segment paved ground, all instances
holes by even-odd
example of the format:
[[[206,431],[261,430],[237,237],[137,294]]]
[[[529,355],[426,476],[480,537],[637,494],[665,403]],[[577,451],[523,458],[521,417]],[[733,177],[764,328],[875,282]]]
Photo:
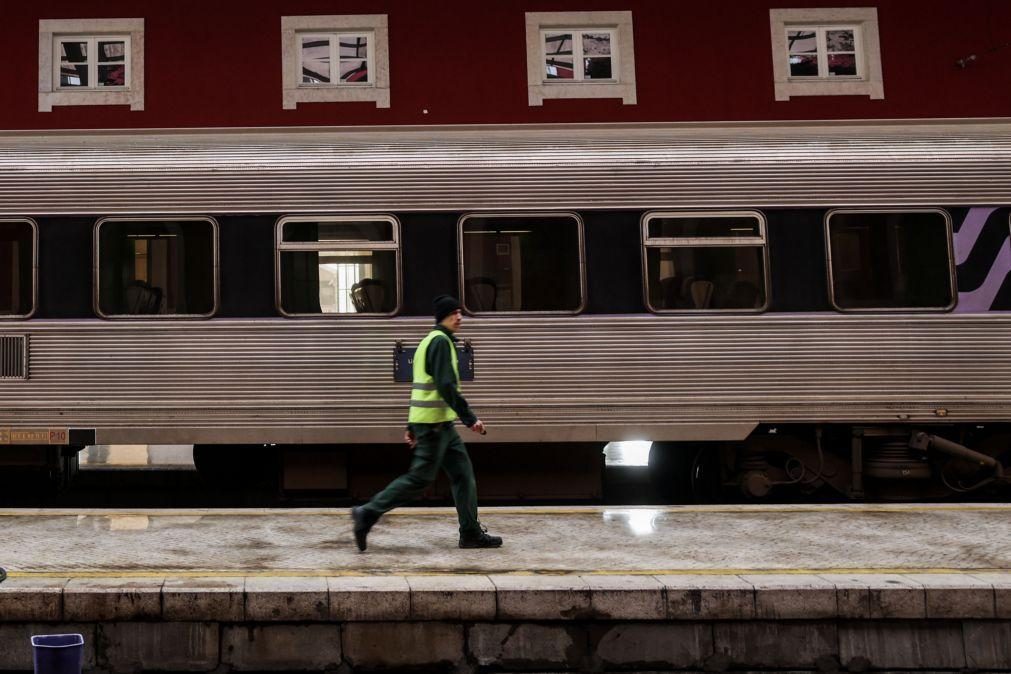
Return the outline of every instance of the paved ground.
[[[0,564],[17,576],[87,577],[141,575],[223,576],[390,575],[468,573],[656,574],[661,573],[726,574],[764,572],[958,572],[1011,570],[1011,504],[924,505],[738,506],[641,508],[584,507],[548,508],[483,508],[482,522],[507,541],[501,550],[461,550],[456,547],[455,514],[451,509],[401,509],[384,518],[372,532],[368,553],[362,554],[353,548],[349,519],[345,509],[88,511],[0,510],[3,542],[0,546]]]

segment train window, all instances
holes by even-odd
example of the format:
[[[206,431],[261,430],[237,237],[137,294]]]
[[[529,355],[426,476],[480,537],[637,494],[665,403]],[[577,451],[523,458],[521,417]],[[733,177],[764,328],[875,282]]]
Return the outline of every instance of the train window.
[[[950,218],[946,212],[939,210],[905,211],[849,211],[835,210],[826,215],[829,280],[833,303],[839,310],[867,310],[950,309],[955,301]]]
[[[25,219],[0,220],[0,318],[26,318],[34,314],[37,273],[37,228],[33,221]]]
[[[218,298],[217,277],[217,222],[207,217],[180,217],[174,218],[106,218],[97,223],[95,234],[96,267],[95,290],[97,303],[96,312],[102,317],[209,317],[215,312]]]
[[[471,214],[462,217],[459,224],[460,268],[461,295],[468,311],[472,313],[578,313],[585,305],[585,288],[582,222],[578,215],[571,213],[547,213],[523,215]]]
[[[277,241],[278,286],[277,291],[278,310],[289,316],[346,315],[392,315],[399,309],[401,292],[400,277],[399,222],[391,216],[300,216],[283,218],[278,222]]]
[[[643,218],[645,289],[647,307],[656,312],[681,311],[761,311],[768,305],[767,282],[767,252],[764,217],[760,213],[748,211],[725,213],[690,212],[648,212]]]

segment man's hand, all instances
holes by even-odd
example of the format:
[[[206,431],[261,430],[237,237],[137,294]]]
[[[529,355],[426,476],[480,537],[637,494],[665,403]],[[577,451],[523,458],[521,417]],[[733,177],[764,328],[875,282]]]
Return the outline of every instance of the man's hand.
[[[404,440],[408,446],[412,449],[414,449],[417,443],[416,437],[411,430],[406,430],[404,436]]]
[[[473,431],[482,435],[486,434],[486,429],[484,423],[478,418],[469,428]]]

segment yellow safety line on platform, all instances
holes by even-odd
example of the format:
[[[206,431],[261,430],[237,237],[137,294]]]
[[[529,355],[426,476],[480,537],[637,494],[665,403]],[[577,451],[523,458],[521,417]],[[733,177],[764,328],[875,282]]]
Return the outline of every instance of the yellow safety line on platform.
[[[701,576],[750,575],[811,575],[844,574],[862,575],[873,574],[903,575],[918,574],[948,574],[965,575],[985,573],[1008,574],[1011,578],[1011,568],[991,568],[955,569],[949,568],[882,568],[770,569],[698,569],[602,570],[542,570],[494,571],[415,570],[403,573],[372,573],[354,570],[323,569],[303,570],[259,570],[253,571],[223,570],[75,571],[9,571],[9,578],[156,578],[170,577],[179,578],[207,578],[270,577],[287,578],[292,577],[441,576],[501,575],[520,576],[651,576],[674,575]]]
[[[912,505],[888,504],[862,505],[814,505],[794,506],[788,505],[682,506],[617,506],[547,507],[486,507],[481,510],[488,515],[528,516],[533,515],[594,515],[635,511],[694,514],[716,513],[721,514],[774,513],[782,515],[794,513],[917,513],[930,512],[990,512],[1011,511],[1010,504],[957,504],[935,505],[924,504]],[[0,517],[61,516],[109,516],[144,515],[152,517],[188,517],[203,516],[252,517],[265,515],[347,517],[348,508],[308,509],[277,508],[239,509],[85,509],[75,510],[26,508],[22,509],[0,510]],[[389,512],[385,516],[440,516],[457,513],[453,507],[420,507],[416,508],[402,508]]]

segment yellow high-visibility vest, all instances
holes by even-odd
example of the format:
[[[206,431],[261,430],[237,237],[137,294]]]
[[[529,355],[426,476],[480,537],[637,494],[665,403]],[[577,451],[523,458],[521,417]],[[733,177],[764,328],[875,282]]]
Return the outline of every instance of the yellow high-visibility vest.
[[[460,379],[456,349],[449,337],[440,330],[434,329],[420,343],[415,353],[413,364],[413,378],[408,423],[420,423],[433,424],[454,421],[459,417],[454,410],[442,399],[437,390],[434,378],[426,372],[426,358],[428,346],[437,338],[449,340],[452,365],[456,379],[456,386],[459,391]]]

